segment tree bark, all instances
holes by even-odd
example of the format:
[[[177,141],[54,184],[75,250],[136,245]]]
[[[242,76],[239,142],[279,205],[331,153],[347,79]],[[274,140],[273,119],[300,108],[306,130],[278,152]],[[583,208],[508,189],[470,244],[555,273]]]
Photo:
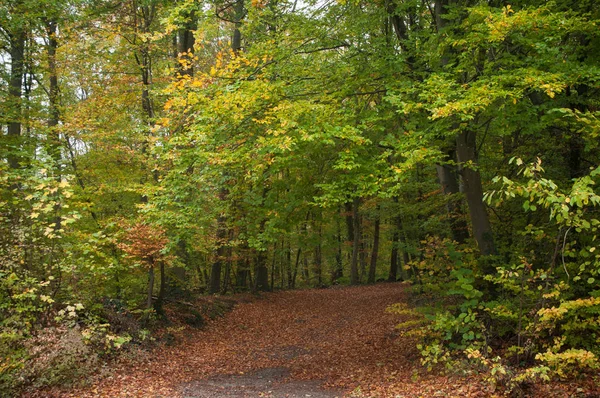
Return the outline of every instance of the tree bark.
[[[266,259],[265,251],[261,250],[257,252],[256,260],[255,277],[255,291],[269,291],[268,269],[266,263],[267,257]]]
[[[449,198],[446,205],[449,218],[451,231],[453,240],[462,244],[468,239],[468,229],[460,203],[460,199],[454,198]],[[458,180],[458,176],[456,172],[456,167],[449,164],[438,164],[436,167],[438,178],[444,195],[452,196],[457,194],[460,192]],[[448,153],[449,159],[453,159],[456,151],[453,147]]]
[[[394,230],[392,237],[392,246],[390,263],[390,267],[388,277],[388,282],[393,282],[397,281],[398,276],[399,260],[399,247],[400,239],[402,232],[403,228],[402,219],[398,209],[396,209],[397,215],[393,218],[393,222]],[[394,196],[393,201],[397,206],[399,202],[398,196]]]
[[[359,217],[358,231],[359,239],[359,260],[360,268],[359,279],[359,283],[365,282],[367,275],[367,252],[368,250],[365,243],[364,234],[364,226],[363,228],[364,221],[362,216]]]
[[[472,226],[473,234],[481,253],[485,255],[495,254],[496,252],[491,226],[488,215],[483,202],[483,191],[480,173],[477,169],[476,148],[476,132],[467,130],[459,133],[457,137],[457,156],[460,167],[464,190],[468,205]]]
[[[10,111],[7,134],[8,152],[7,160],[10,168],[15,169],[20,168],[21,156],[17,155],[20,150],[22,125],[21,119],[22,114],[23,79],[25,70],[24,65],[25,52],[26,32],[23,28],[18,28],[10,37],[10,54],[11,62],[10,77],[8,91],[8,98],[10,106]]]
[[[390,267],[388,275],[388,282],[394,282],[397,280],[398,266],[398,262],[399,258],[398,253],[398,247],[400,232],[396,228],[393,233],[392,238],[392,246],[390,263]]]
[[[275,279],[276,259],[277,247],[277,242],[275,242],[273,246],[273,250],[271,268],[270,290],[271,291],[275,290],[274,289]]]
[[[322,279],[322,232],[320,223],[319,221],[319,225],[317,229],[318,233],[318,240],[317,245],[314,252],[314,272],[316,276],[317,282],[317,286],[321,286],[323,282]]]
[[[291,257],[292,252],[291,248],[291,244],[289,241],[287,246],[286,253],[286,265],[287,281],[287,285],[288,289],[292,288],[293,277],[293,273]]]
[[[60,179],[61,152],[60,137],[57,128],[59,121],[59,111],[58,102],[59,98],[58,75],[56,61],[56,52],[58,47],[57,32],[57,25],[55,21],[47,21],[45,25],[48,41],[47,53],[48,59],[49,87],[48,95],[49,115],[47,123],[49,130],[49,152],[55,164],[59,178]]]
[[[197,28],[197,19],[194,11],[192,11],[184,17],[186,21],[182,29],[177,32],[176,41],[175,39],[178,65],[178,71],[181,77],[186,76],[193,76],[194,72],[193,64],[194,60],[194,47],[195,43],[194,32]]]
[[[343,251],[342,244],[341,227],[339,217],[336,217],[337,234],[337,249],[335,257],[335,268],[332,274],[332,283],[335,283],[339,278],[343,277],[343,260],[342,255]]]
[[[268,268],[266,263],[267,259],[265,250],[257,250],[255,269],[255,278],[254,291],[268,291],[269,289]],[[263,220],[260,225],[259,233],[263,234],[267,220]]]
[[[160,271],[160,283],[158,296],[154,306],[156,313],[162,316],[164,315],[163,309],[163,305],[166,294],[166,286],[168,282],[165,271],[165,264],[161,260],[159,269]]]
[[[359,282],[358,265],[360,245],[360,234],[359,230],[360,226],[359,213],[360,198],[355,198],[352,203],[352,230],[349,229],[349,236],[351,230],[353,237],[351,266],[350,285],[357,285]]]
[[[154,283],[155,279],[154,272],[153,263],[149,266],[148,275],[148,286],[147,297],[147,301],[146,305],[147,309],[151,309],[153,305],[152,297],[153,295]]]
[[[227,249],[225,243],[226,236],[225,217],[223,213],[217,217],[217,222],[216,243],[217,247],[215,251],[215,257],[211,266],[211,270],[209,290],[209,294],[215,294],[220,292],[221,288],[221,276],[223,259],[225,258]]]
[[[378,213],[374,225],[374,231],[373,244],[371,256],[368,277],[368,283],[375,283],[376,269],[378,256],[380,233],[380,218]]]
[[[211,272],[209,290],[210,295],[220,292],[221,286],[221,277],[223,261],[227,253],[226,241],[227,237],[226,217],[223,210],[217,217],[216,248],[214,255],[214,259],[211,268]],[[227,188],[221,187],[219,191],[218,198],[220,202],[224,203],[228,194]]]
[[[244,14],[244,0],[236,0],[234,8],[235,16],[235,28],[232,37],[232,48],[233,52],[237,55],[241,51],[242,47],[241,43],[242,39],[240,28],[242,19]]]

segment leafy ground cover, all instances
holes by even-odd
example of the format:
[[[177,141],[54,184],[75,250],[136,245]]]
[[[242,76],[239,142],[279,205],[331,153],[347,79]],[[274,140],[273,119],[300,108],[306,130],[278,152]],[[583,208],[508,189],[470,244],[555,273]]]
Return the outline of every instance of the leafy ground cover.
[[[157,397],[320,397],[479,397],[500,396],[500,392],[476,374],[444,374],[440,371],[427,372],[420,364],[420,357],[413,338],[402,335],[394,326],[400,322],[409,320],[411,314],[401,315],[384,311],[388,305],[409,300],[408,285],[394,283],[355,287],[287,291],[265,294],[257,298],[239,296],[233,310],[211,322],[202,330],[187,327],[175,328],[175,344],[158,348],[159,352],[124,359],[84,389],[72,391],[57,390],[29,393],[28,397]],[[543,397],[594,396],[590,387],[581,381],[570,383],[532,386],[527,395]]]

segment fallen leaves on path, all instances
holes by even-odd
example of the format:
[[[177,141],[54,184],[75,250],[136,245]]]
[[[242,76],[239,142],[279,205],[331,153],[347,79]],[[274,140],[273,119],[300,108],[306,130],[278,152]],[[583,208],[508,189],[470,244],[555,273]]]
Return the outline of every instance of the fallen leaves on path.
[[[476,378],[471,379],[442,376],[425,372],[419,364],[419,357],[414,341],[396,334],[393,327],[403,319],[384,311],[389,304],[407,301],[407,288],[401,284],[379,284],[370,286],[288,291],[265,294],[260,298],[239,303],[224,317],[213,322],[204,330],[184,329],[174,346],[160,348],[140,358],[136,358],[120,364],[107,376],[85,390],[52,393],[58,397],[181,397],[184,384],[224,375],[253,373],[261,369],[276,368],[287,369],[294,380],[318,380],[328,387],[343,391],[346,397],[482,397],[493,396],[486,385]]]

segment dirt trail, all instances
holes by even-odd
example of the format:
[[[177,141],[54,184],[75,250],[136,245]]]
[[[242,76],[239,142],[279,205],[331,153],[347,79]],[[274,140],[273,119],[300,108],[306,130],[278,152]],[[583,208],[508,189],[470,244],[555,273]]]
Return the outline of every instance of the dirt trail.
[[[489,396],[476,381],[460,380],[425,373],[418,364],[419,357],[413,342],[397,335],[393,326],[400,321],[399,316],[386,313],[385,308],[390,304],[406,301],[407,291],[401,284],[379,284],[371,286],[292,291],[264,294],[262,298],[237,304],[233,310],[204,330],[185,330],[186,337],[183,341],[122,366],[87,390],[60,394],[67,397],[283,397],[378,397]]]

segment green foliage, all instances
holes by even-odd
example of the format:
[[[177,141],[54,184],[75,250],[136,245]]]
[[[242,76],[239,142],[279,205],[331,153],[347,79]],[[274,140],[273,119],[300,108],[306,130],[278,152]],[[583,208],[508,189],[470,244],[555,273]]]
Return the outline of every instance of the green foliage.
[[[39,330],[61,321],[84,334],[88,349],[106,356],[145,336],[136,323],[140,318],[158,320],[166,298],[183,299],[210,286],[211,291],[247,290],[260,273],[275,288],[358,282],[347,275],[352,268],[364,282],[372,257],[375,276],[410,280],[419,299],[432,301],[424,328],[422,318],[411,319],[402,327],[425,337],[420,348],[427,367],[466,358],[489,373],[491,381],[506,385],[596,369],[599,350],[600,251],[598,247],[598,218],[600,52],[599,7],[592,1],[517,2],[501,6],[489,1],[452,2],[388,1],[244,1],[223,7],[203,2],[146,0],[114,8],[112,2],[10,2],[0,7],[0,110],[0,342],[3,356],[0,369],[13,376],[23,371],[30,354],[27,344]],[[76,368],[77,360],[66,358],[54,380]],[[21,64],[18,37],[27,37]]]

